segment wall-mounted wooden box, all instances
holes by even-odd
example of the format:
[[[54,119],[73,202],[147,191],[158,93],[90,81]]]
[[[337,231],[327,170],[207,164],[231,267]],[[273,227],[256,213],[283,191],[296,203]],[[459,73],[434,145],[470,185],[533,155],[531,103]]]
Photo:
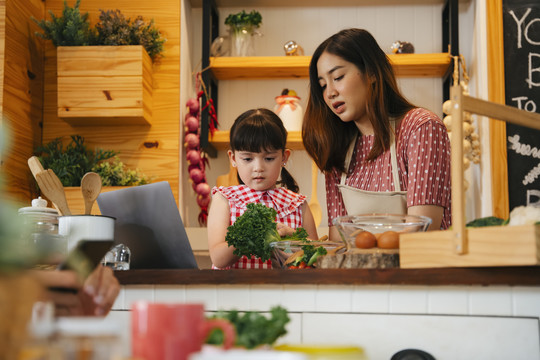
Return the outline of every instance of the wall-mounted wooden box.
[[[141,45],[134,46],[93,46],[57,47],[58,117],[73,125],[151,125],[152,111],[152,60]]]

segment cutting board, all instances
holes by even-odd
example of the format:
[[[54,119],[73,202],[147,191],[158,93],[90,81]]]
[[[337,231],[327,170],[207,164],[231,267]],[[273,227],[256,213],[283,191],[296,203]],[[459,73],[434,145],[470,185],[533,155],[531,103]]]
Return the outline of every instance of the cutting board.
[[[333,269],[342,268],[349,269],[372,268],[395,268],[399,267],[399,249],[382,249],[378,248],[368,249],[351,248],[348,252],[339,254],[328,255],[320,257],[317,262],[317,268],[328,269]]]

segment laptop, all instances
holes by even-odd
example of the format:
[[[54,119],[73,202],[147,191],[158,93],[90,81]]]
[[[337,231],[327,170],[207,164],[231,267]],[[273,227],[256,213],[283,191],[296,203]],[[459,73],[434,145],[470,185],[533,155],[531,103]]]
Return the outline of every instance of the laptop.
[[[130,269],[188,269],[197,268],[197,264],[190,244],[174,197],[168,182],[160,182],[101,193],[96,200],[102,214],[116,218],[114,244],[123,244],[129,247],[131,252]]]

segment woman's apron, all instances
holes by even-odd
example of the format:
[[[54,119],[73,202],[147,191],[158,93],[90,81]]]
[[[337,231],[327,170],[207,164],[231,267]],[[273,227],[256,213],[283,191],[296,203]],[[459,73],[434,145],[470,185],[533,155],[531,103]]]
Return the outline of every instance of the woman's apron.
[[[355,139],[351,144],[348,150],[345,161],[345,167],[346,171],[342,174],[340,183],[337,187],[340,189],[345,207],[349,215],[354,215],[378,213],[407,214],[407,191],[401,191],[399,178],[394,131],[394,121],[391,121],[392,128],[390,149],[391,155],[391,163],[394,186],[395,191],[381,192],[363,190],[346,185],[345,182],[348,170],[356,142]]]

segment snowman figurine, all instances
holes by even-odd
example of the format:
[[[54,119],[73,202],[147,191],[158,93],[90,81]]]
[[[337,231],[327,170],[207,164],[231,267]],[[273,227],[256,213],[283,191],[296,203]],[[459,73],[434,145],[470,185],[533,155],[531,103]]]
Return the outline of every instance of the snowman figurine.
[[[284,89],[281,94],[275,98],[276,104],[274,107],[274,111],[281,119],[287,131],[301,131],[303,118],[303,110],[299,103],[300,99],[294,90]]]

